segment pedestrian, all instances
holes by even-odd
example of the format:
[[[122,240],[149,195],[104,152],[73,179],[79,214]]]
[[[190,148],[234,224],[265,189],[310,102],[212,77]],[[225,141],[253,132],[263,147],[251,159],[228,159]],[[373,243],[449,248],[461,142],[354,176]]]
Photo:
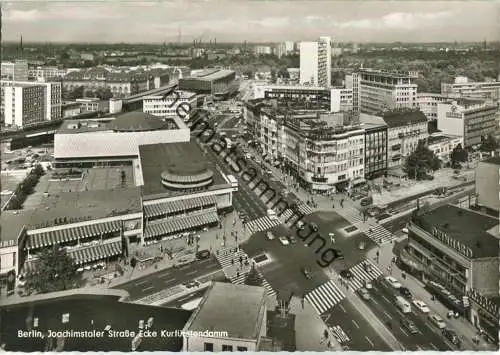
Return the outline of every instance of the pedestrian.
[[[335,204],[332,204],[332,209],[336,208],[335,207]]]

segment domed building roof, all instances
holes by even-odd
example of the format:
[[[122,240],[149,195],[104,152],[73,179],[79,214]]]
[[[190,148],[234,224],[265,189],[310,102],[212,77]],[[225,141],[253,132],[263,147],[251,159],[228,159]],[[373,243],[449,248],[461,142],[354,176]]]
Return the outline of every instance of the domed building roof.
[[[146,113],[140,112],[130,112],[122,115],[116,118],[108,124],[108,128],[115,131],[124,132],[150,131],[155,130],[159,130],[164,128],[168,125],[158,117]]]

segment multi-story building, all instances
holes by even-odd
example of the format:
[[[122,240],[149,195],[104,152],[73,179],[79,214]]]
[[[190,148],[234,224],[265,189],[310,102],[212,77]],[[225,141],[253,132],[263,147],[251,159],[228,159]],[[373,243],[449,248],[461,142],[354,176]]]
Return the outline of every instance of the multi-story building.
[[[334,88],[330,90],[331,103],[330,110],[332,112],[339,112],[343,111],[352,112],[353,110],[353,93],[352,89],[342,88]]]
[[[198,307],[194,312],[184,327],[183,346],[183,352],[194,352],[249,351],[253,352],[262,350],[261,346],[265,344],[267,332],[267,314],[265,289],[262,287],[242,285],[235,285],[227,283],[214,282],[206,292]]]
[[[102,100],[98,98],[82,98],[74,100],[80,105],[80,107],[82,113],[93,112],[108,112],[109,110],[109,100]]]
[[[417,104],[418,108],[422,111],[429,121],[433,121],[437,120],[437,111],[438,103],[444,102],[449,99],[441,94],[429,93],[417,93]]]
[[[29,78],[38,81],[44,81],[51,78],[58,78],[62,77],[66,74],[66,70],[64,68],[60,68],[52,66],[37,66],[39,67],[29,69],[28,74]]]
[[[497,127],[496,121],[498,114],[496,105],[486,103],[484,100],[460,98],[458,99],[452,99],[438,104],[438,109],[437,128],[441,131],[446,134],[459,136],[463,138],[464,147],[470,147],[480,144],[484,138],[491,134],[494,134]]]
[[[481,213],[451,205],[445,205],[427,211],[419,210],[414,214],[408,227],[408,244],[400,256],[401,261],[408,266],[413,274],[420,278],[440,294],[447,292],[447,297],[454,308],[459,311],[477,327],[485,330],[492,339],[498,339],[498,306],[494,307],[487,301],[487,297],[498,297],[499,290],[498,275],[500,261],[499,254],[499,219]]]
[[[295,43],[292,41],[285,41],[285,49],[287,54],[290,53],[294,52],[295,48]]]
[[[416,74],[412,72],[403,74],[390,72],[385,72],[367,69],[362,69],[359,72],[346,77],[346,87],[353,89],[353,97],[359,96],[353,100],[354,106],[357,102],[361,112],[371,114],[376,114],[382,111],[389,110],[396,108],[417,108],[417,84],[412,83],[412,79],[416,78]]]
[[[500,191],[499,187],[500,183],[500,157],[492,157],[479,162],[476,168],[475,179],[477,204],[487,212],[498,216],[500,209]]]
[[[28,81],[28,62],[25,60],[17,60],[13,62],[1,62],[1,80],[16,81]]]
[[[254,53],[257,55],[268,55],[272,54],[272,48],[271,46],[259,45],[254,47]]]
[[[184,77],[179,79],[179,89],[181,90],[190,91],[202,94],[209,94],[218,97],[223,97],[228,96],[236,92],[239,88],[239,84],[236,80],[236,73],[231,70],[207,69],[185,78]]]
[[[327,87],[331,86],[331,37],[321,36],[317,42],[300,42],[300,84],[304,84],[318,86]]]
[[[491,101],[497,104],[500,98],[500,81],[476,82],[469,82],[467,78],[461,77],[456,77],[454,83],[441,83],[441,93],[446,96],[454,98],[468,98],[483,99]]]
[[[365,133],[365,148],[364,150],[365,154],[364,158],[365,164],[364,171],[365,169],[365,179],[371,179],[386,175],[388,164],[388,154],[387,150],[388,144],[388,127],[384,120],[380,117],[361,113],[360,118],[361,125],[364,129]]]
[[[34,82],[2,81],[0,84],[2,88],[2,111],[5,124],[10,125],[14,125],[21,128],[26,126],[35,125],[44,121],[57,120],[62,117],[61,104],[61,84],[57,82]]]
[[[430,135],[427,139],[427,145],[428,149],[432,151],[435,155],[438,158],[444,163],[450,162],[451,156],[452,151],[459,145],[463,145],[463,138],[459,136],[454,136],[448,135],[438,132],[437,132]]]
[[[405,158],[413,152],[420,141],[426,141],[428,134],[427,119],[423,113],[417,109],[412,110],[398,109],[400,110],[387,111],[382,114],[382,118],[386,123],[388,127],[388,169],[397,168],[404,164]]]
[[[183,116],[184,121],[188,121],[190,117],[190,113],[197,107],[197,96],[195,93],[184,91],[179,91],[177,90],[167,96],[148,96],[143,99],[143,112],[149,114],[160,117]]]
[[[286,46],[285,42],[280,42],[282,43],[278,43],[273,49],[273,53],[279,58],[283,57],[282,56],[287,54],[286,47]]]
[[[359,93],[360,77],[358,73],[352,73],[354,74],[346,75],[345,80],[345,87],[348,89],[352,90],[353,104],[353,111],[356,112],[360,112],[360,105],[359,98],[360,100]]]

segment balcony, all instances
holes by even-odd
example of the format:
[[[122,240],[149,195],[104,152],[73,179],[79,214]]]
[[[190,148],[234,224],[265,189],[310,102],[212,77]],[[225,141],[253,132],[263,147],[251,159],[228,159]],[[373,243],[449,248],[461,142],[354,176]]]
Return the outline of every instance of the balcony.
[[[311,181],[313,182],[320,183],[326,183],[328,182],[328,178],[323,176],[318,175],[314,175],[311,177]]]

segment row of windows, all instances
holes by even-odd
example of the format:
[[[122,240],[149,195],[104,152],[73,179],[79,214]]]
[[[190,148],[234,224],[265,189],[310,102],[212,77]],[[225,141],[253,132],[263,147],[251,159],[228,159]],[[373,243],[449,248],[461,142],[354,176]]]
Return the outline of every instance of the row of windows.
[[[204,345],[204,351],[214,352],[214,344],[212,343],[205,342]],[[222,347],[222,351],[233,351],[233,346],[231,345],[224,345],[223,343]],[[237,346],[236,349],[236,351],[248,351],[248,349],[247,347]]]

